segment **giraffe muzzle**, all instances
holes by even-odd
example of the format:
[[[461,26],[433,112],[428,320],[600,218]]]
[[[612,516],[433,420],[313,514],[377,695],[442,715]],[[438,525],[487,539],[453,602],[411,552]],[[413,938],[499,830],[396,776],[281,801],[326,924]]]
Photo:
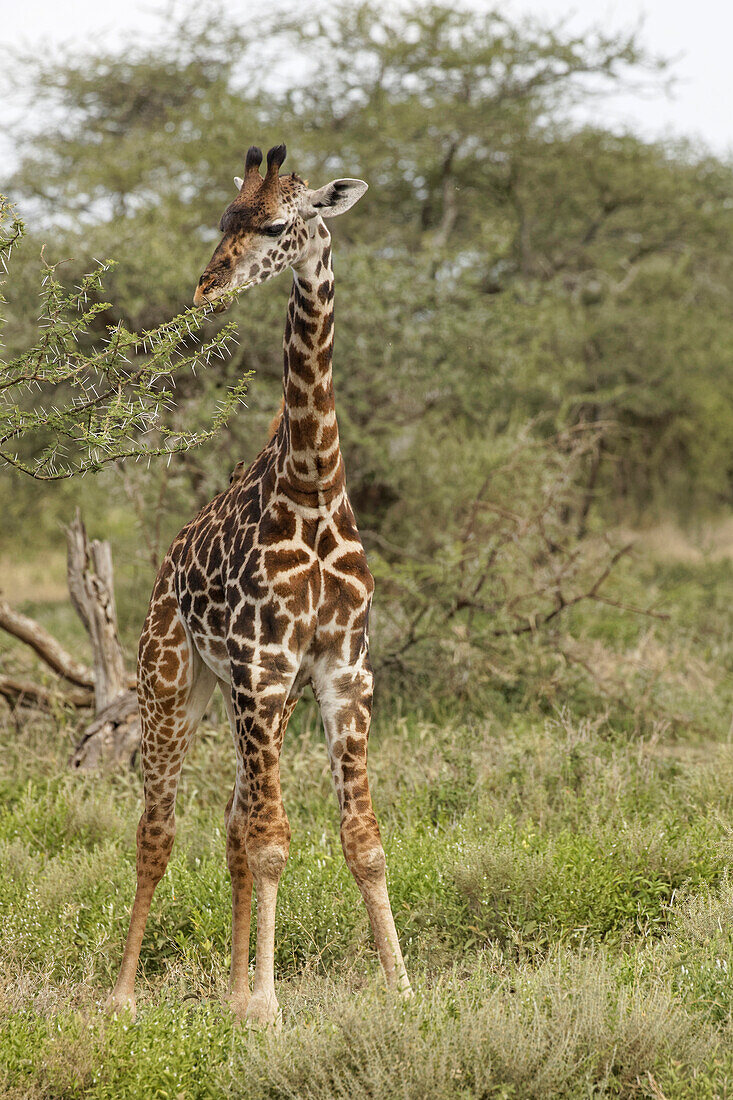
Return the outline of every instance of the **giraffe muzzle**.
[[[217,314],[225,311],[231,303],[231,299],[227,296],[222,296],[220,291],[219,296],[213,297],[217,292],[210,287],[208,292],[204,290],[200,282],[197,286],[193,298],[193,303],[195,307],[208,307],[212,312]]]
[[[225,289],[209,287],[207,291],[204,290],[200,281],[194,293],[193,302],[194,306],[208,306],[212,312],[218,314],[227,310],[240,293],[256,283],[256,280],[248,280],[240,285],[229,289]]]

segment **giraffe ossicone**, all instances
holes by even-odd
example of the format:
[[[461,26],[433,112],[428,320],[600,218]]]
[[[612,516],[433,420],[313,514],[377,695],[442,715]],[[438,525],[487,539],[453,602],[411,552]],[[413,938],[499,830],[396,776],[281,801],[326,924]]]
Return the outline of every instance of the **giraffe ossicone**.
[[[175,835],[175,801],[182,763],[214,688],[219,685],[226,703],[236,752],[236,781],[226,809],[226,856],[232,884],[232,953],[229,1003],[237,1016],[259,1024],[275,1024],[280,1016],[274,983],[275,912],[278,884],[288,858],[290,829],[281,796],[279,762],[287,722],[305,685],[310,683],[319,704],[339,807],[343,853],[364,899],[387,984],[409,996],[410,990],[387,892],[385,858],[367,780],[367,749],[373,682],[368,653],[368,617],[374,586],[347,493],[335,411],[332,371],[334,283],[330,239],[324,220],[348,210],[368,189],[364,181],[341,178],[313,191],[298,175],[280,176],[286,146],[269,150],[265,177],[259,172],[263,154],[254,146],[248,151],[237,195],[221,219],[222,238],[195,289],[194,304],[226,299],[232,291],[266,281],[290,266],[293,276],[284,334],[283,410],[266,445],[249,468],[236,467],[227,490],[215,497],[176,537],[159,570],[139,644],[138,675],[145,805],[137,832],[137,887],[120,974],[107,1006],[135,1011],[134,979],[153,891],[166,870]],[[253,990],[248,987],[252,883],[257,887],[257,939]]]

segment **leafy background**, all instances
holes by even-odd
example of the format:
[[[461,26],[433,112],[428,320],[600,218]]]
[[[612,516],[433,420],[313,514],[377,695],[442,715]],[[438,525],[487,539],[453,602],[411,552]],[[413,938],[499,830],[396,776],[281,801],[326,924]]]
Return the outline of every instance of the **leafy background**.
[[[233,768],[221,710],[210,711],[181,783],[178,847],[154,907],[143,957],[141,1015],[135,1027],[106,1023],[96,1013],[118,961],[132,882],[139,779],[121,775],[78,781],[63,773],[78,721],[73,714],[4,715],[0,833],[4,854],[2,957],[4,1085],[7,1096],[722,1096],[732,1094],[730,812],[731,805],[733,393],[732,167],[688,142],[655,142],[577,122],[574,108],[611,89],[663,80],[667,70],[630,36],[567,33],[492,12],[425,4],[406,10],[358,2],[307,12],[286,5],[249,23],[215,7],[172,14],[159,42],[129,42],[122,51],[14,61],[13,74],[37,105],[18,141],[18,167],[0,183],[28,222],[5,289],[6,350],[18,356],[37,339],[39,248],[69,289],[102,258],[115,259],[87,337],[90,350],[118,322],[137,333],[164,324],[187,307],[248,145],[288,142],[287,165],[317,185],[339,175],[364,177],[371,190],[334,228],[337,295],[335,382],[349,488],[378,585],[372,638],[379,687],[371,762],[398,923],[419,997],[415,1009],[399,1010],[381,994],[363,912],[343,864],[316,712],[306,699],[291,722],[282,770],[295,843],[280,897],[278,966],[286,1023],[282,1039],[238,1034],[216,1006],[227,977],[229,916],[221,817]],[[156,566],[172,535],[261,445],[281,393],[282,281],[248,292],[232,309],[239,340],[231,355],[177,381],[173,427],[199,432],[220,395],[252,371],[246,403],[212,441],[156,464],[129,464],[51,486],[1,470],[3,587],[12,601],[78,649],[85,641],[65,598],[62,524],[79,503],[92,534],[112,540],[123,638],[133,652]],[[20,668],[29,658],[2,638],[2,663]],[[200,339],[215,339],[219,322],[207,320]]]

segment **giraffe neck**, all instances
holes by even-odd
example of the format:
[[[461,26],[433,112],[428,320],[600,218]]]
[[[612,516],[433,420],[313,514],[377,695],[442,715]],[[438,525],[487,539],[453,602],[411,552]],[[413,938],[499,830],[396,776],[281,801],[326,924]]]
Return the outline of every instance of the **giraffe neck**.
[[[334,315],[334,281],[331,259],[330,235],[319,217],[311,224],[309,245],[294,269],[294,278],[288,308],[284,340],[284,413],[280,432],[281,478],[294,494],[324,499],[331,497],[343,487],[344,475],[336,417],[332,375],[333,325]]]

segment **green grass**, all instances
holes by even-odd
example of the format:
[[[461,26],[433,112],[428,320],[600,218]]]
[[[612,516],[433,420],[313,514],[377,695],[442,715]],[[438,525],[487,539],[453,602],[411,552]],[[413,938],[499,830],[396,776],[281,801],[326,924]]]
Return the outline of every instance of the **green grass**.
[[[341,856],[336,807],[314,703],[296,710],[283,751],[283,789],[294,838],[279,897],[276,971],[285,1024],[280,1036],[237,1030],[221,1006],[229,966],[230,896],[224,857],[223,811],[233,778],[233,754],[220,706],[209,714],[183,770],[175,851],[155,899],[141,956],[138,1022],[107,1020],[99,1011],[119,964],[134,885],[134,835],[141,804],[138,775],[71,776],[65,762],[78,730],[66,712],[1,725],[0,750],[0,1095],[13,1100],[260,1098],[577,1098],[595,1096],[688,1098],[733,1096],[733,832],[733,756],[728,738],[731,704],[730,568],[650,563],[625,579],[627,600],[657,599],[669,610],[669,620],[632,620],[613,608],[577,610],[572,633],[604,675],[594,686],[569,667],[553,689],[515,707],[497,691],[497,710],[479,719],[439,701],[428,712],[377,714],[369,770],[387,852],[394,912],[417,996],[411,1005],[396,1004],[383,989],[363,904]],[[626,684],[623,705],[603,686],[611,680]]]
[[[207,726],[184,768],[176,849],[153,906],[142,957],[139,1022],[108,1021],[97,1012],[118,965],[134,880],[134,830],[140,802],[135,776],[68,777],[40,719],[8,739],[1,784],[0,855],[5,870],[0,887],[2,974],[0,1081],[7,1097],[399,1097],[718,1096],[733,1088],[733,1064],[725,1052],[733,1037],[733,887],[728,877],[733,771],[728,746],[708,745],[705,758],[630,740],[604,722],[574,722],[569,716],[523,723],[510,737],[473,727],[438,728],[415,718],[375,729],[371,771],[388,854],[394,909],[418,995],[413,1006],[398,1006],[382,990],[363,906],[340,853],[336,810],[320,737],[308,707],[284,748],[284,788],[293,830],[292,852],[279,895],[277,969],[286,1024],[280,1038],[236,1031],[219,1003],[227,982],[230,916],[222,815],[233,768],[226,730]]]

